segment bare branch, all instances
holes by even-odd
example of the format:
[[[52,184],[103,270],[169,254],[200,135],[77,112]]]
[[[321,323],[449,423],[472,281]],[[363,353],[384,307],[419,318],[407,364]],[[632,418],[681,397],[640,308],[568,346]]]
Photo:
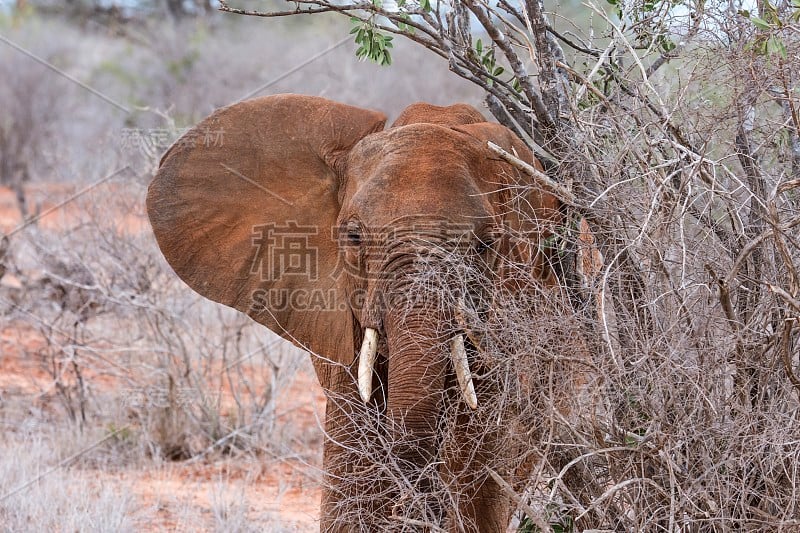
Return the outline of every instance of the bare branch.
[[[564,203],[573,206],[577,207],[576,201],[574,195],[568,190],[537,169],[490,141],[487,143],[490,150],[498,155],[504,160],[534,179],[538,185],[547,191],[553,194]]]

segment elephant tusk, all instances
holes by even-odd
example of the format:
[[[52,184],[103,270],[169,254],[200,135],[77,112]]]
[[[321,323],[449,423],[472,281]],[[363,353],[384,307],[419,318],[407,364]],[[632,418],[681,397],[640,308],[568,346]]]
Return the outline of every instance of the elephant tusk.
[[[370,328],[365,328],[364,337],[359,356],[358,381],[359,394],[364,402],[368,402],[372,394],[372,377],[377,351],[378,332],[374,329]]]
[[[469,327],[466,319],[465,312],[466,306],[463,298],[459,298],[455,310],[455,316],[458,326],[462,329],[479,353],[483,353],[481,349],[480,341],[474,333]]]
[[[451,355],[461,391],[468,406],[473,410],[477,408],[477,399],[467,357],[463,336],[459,334],[450,340]]]

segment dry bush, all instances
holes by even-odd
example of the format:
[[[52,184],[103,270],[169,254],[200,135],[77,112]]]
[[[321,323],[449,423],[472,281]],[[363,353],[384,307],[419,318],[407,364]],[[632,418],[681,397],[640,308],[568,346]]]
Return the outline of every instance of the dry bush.
[[[111,183],[76,200],[70,207],[69,229],[32,228],[15,238],[11,250],[14,260],[12,270],[24,284],[4,319],[7,324],[31,324],[43,340],[35,355],[52,380],[53,393],[70,419],[84,425],[90,417],[119,427],[128,426],[139,436],[138,443],[148,454],[172,459],[187,458],[207,450],[231,452],[269,450],[279,455],[297,446],[292,441],[301,439],[300,453],[306,447],[301,433],[275,425],[281,413],[275,400],[293,384],[299,370],[308,371],[305,357],[275,341],[263,342],[263,332],[249,320],[205,302],[187,291],[164,265],[153,239],[147,232],[141,199],[142,185]]]
[[[74,104],[74,91],[67,80],[60,78],[52,79],[52,72],[45,66],[37,63],[10,47],[4,46],[0,51],[0,76],[5,81],[0,87],[0,102],[5,102],[3,116],[0,120],[0,185],[11,188],[15,192],[21,212],[27,215],[28,211],[25,200],[24,186],[38,175],[51,173],[57,164],[54,142]],[[62,50],[53,43],[46,43],[40,36],[51,28],[32,28],[31,34],[18,41],[21,46],[31,48],[33,53],[46,60],[63,65],[69,60],[60,54]]]
[[[798,500],[800,359],[797,338],[799,249],[797,191],[800,168],[797,23],[763,30],[727,11],[706,10],[703,27],[666,19],[660,9],[646,20],[631,21],[640,3],[626,3],[625,26],[594,4],[591,32],[555,15],[554,26],[597,54],[566,49],[570,71],[561,115],[570,127],[554,130],[569,146],[541,137],[537,150],[559,162],[549,170],[577,195],[577,209],[567,209],[552,246],[560,262],[561,288],[517,297],[493,293],[495,280],[469,275],[471,291],[481,284],[495,305],[490,316],[479,298],[466,312],[480,350],[471,353],[484,389],[478,411],[469,414],[459,402],[456,384],[444,393],[443,444],[467,453],[475,444],[447,440],[455,427],[473,426],[475,439],[496,439],[515,453],[478,458],[484,466],[510,480],[522,530],[707,531],[790,531],[800,527]],[[45,341],[33,354],[50,373],[52,385],[40,393],[62,407],[54,412],[82,424],[131,429],[113,447],[122,457],[182,458],[215,451],[306,455],[317,440],[281,425],[274,401],[291,383],[304,356],[263,342],[264,330],[191,294],[168,269],[147,232],[123,231],[107,215],[106,206],[142,219],[145,171],[116,191],[83,198],[77,223],[67,231],[34,225],[14,235],[3,266],[24,282],[24,291],[2,288],[2,328],[34,327]],[[318,30],[334,41],[346,33],[336,24],[274,30],[257,19],[246,23],[189,21],[175,28],[154,23],[131,27],[125,37],[69,32],[56,23],[64,57],[99,88],[132,109],[127,115],[84,93],[50,94],[31,64],[14,56],[15,81],[0,92],[2,107],[30,114],[24,128],[0,126],[3,161],[38,169],[32,178],[99,179],[98,170],[131,163],[150,170],[169,139],[140,148],[123,145],[123,128],[177,130],[285,72],[319,50]],[[476,101],[472,87],[449,81],[442,63],[398,42],[395,66],[387,70],[352,62],[345,47],[265,90],[269,92],[309,92],[395,113],[413,101]],[[451,473],[433,468],[420,481],[396,457],[404,438],[387,439],[386,419],[358,404],[349,408],[363,430],[363,449],[353,449],[352,466],[368,473],[352,486],[336,486],[354,498],[352,524],[370,520],[365,492],[378,484],[385,494],[403,494],[389,529],[414,530],[424,523],[433,530],[464,495],[452,490]],[[603,271],[585,287],[576,267],[576,219],[588,217],[604,256]],[[656,41],[636,43],[638,29],[653,32],[653,26],[678,28],[671,38],[686,41],[673,53],[665,53]],[[434,291],[447,306],[459,302],[458,285],[443,286],[435,271],[420,279],[420,292]],[[220,527],[239,524],[239,509],[219,500]],[[778,36],[787,53],[758,54],[753,44]],[[281,50],[266,69],[253,50]],[[526,135],[526,123],[501,114],[498,118]],[[525,68],[547,82],[548,72],[525,59]],[[37,100],[54,109],[46,116],[35,115]],[[103,390],[103,380],[112,380],[125,394]],[[471,33],[455,54],[474,50]],[[103,516],[120,516],[113,501]],[[529,275],[518,267],[510,270],[523,281]],[[473,79],[487,88],[484,71]],[[48,50],[30,47],[49,59]],[[21,473],[0,478],[23,480]]]
[[[347,398],[338,399],[362,431],[347,460],[359,478],[336,482],[344,522],[390,531],[441,530],[441,526],[475,529],[457,510],[469,489],[455,481],[461,472],[451,470],[444,459],[456,457],[502,478],[517,504],[519,530],[709,531],[794,529],[798,524],[798,389],[789,373],[798,371],[798,351],[791,351],[791,321],[782,319],[777,296],[765,296],[768,310],[746,328],[727,318],[718,285],[710,272],[729,272],[734,259],[712,231],[703,231],[687,207],[664,205],[650,212],[652,193],[660,187],[640,178],[608,194],[608,202],[635,220],[659,216],[638,241],[633,238],[643,230],[632,226],[628,253],[636,253],[648,281],[639,295],[649,319],[645,323],[607,308],[599,317],[592,292],[609,299],[611,279],[619,283],[626,270],[608,263],[592,285],[575,290],[575,249],[583,245],[571,224],[558,225],[559,236],[551,244],[562,286],[543,290],[531,279],[528,265],[506,265],[511,277],[527,288],[521,292],[498,291],[499,280],[454,253],[449,262],[428,262],[408,292],[434,301],[444,309],[456,309],[467,295],[466,321],[476,350],[470,350],[472,369],[479,382],[479,408],[468,410],[453,379],[442,395],[439,452],[424,472],[403,460],[414,441],[380,411]],[[789,235],[783,235],[789,255],[796,264],[800,252]],[[763,270],[778,291],[781,269]],[[388,504],[392,511],[376,522],[375,508]],[[448,338],[462,330],[445,325],[439,336]],[[745,334],[756,336],[744,346]]]
[[[519,2],[359,3],[307,0],[301,9],[328,9],[360,20],[379,40],[392,33],[407,37],[445,59],[454,73],[482,88],[494,117],[524,137],[542,159],[556,186],[537,180],[564,200],[563,217],[549,246],[559,264],[561,287],[522,300],[493,297],[492,314],[473,313],[478,346],[489,398],[475,414],[463,415],[454,404],[446,408],[444,439],[459,425],[473,424],[477,438],[495,438],[499,419],[511,465],[487,456],[481,464],[513,481],[516,462],[533,464],[530,478],[509,486],[525,516],[519,527],[525,531],[603,529],[617,531],[790,531],[800,527],[798,463],[800,426],[798,333],[800,244],[797,239],[800,156],[798,6],[788,2],[745,4],[611,2],[611,7],[589,2],[590,21],[570,21],[540,0]],[[387,422],[364,413],[364,449],[352,460],[406,498],[385,528],[441,527],[445,511],[460,499],[436,467],[425,473],[426,482],[408,476],[389,443],[380,442]],[[581,276],[577,220],[587,219],[605,259],[598,276]],[[423,282],[417,290],[439,295],[447,305],[456,305],[459,294],[446,298],[448,282]],[[369,458],[375,445],[387,452],[377,462]],[[360,506],[355,486],[346,505]],[[485,34],[478,45],[476,27]],[[263,16],[284,16],[278,9]]]

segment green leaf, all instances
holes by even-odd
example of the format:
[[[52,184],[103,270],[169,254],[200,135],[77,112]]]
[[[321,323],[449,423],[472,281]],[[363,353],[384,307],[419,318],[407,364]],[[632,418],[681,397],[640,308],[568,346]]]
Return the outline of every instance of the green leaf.
[[[786,58],[787,54],[785,45],[780,38],[774,35],[768,39],[766,45],[766,49],[768,54],[778,53],[781,57]]]
[[[771,28],[770,24],[763,19],[759,17],[755,16],[751,16],[750,19],[757,28],[764,30],[768,30]]]
[[[493,75],[496,77],[500,75],[504,72],[504,68],[501,66],[499,66],[494,69]]]
[[[483,45],[481,40],[479,37],[476,42],[476,50],[479,55],[482,55],[483,47]]]
[[[363,60],[367,58],[381,65],[390,65],[392,61],[391,55],[389,54],[388,49],[393,47],[393,36],[383,34],[377,30],[373,22],[369,21],[363,22],[359,21],[359,25],[349,33],[355,34],[355,41],[359,46],[356,51],[356,57]]]
[[[493,69],[496,61],[494,55],[494,50],[489,48],[485,53],[481,61],[482,65],[491,72]]]
[[[664,52],[668,53],[675,49],[677,45],[669,38],[662,34],[663,35],[659,35],[658,40],[659,45]]]

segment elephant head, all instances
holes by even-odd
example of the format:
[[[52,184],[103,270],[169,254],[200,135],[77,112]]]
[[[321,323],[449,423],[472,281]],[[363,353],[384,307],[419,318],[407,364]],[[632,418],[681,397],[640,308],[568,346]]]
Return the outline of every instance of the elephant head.
[[[559,216],[559,201],[534,187],[528,178],[488,151],[487,140],[538,166],[527,146],[505,127],[489,122],[474,108],[461,104],[445,108],[418,103],[406,109],[389,129],[384,129],[385,115],[316,97],[278,94],[242,102],[217,110],[168,149],[147,195],[148,212],[159,246],[178,275],[199,294],[239,310],[312,354],[315,370],[328,399],[324,467],[328,474],[321,518],[322,530],[359,529],[353,521],[375,520],[392,512],[392,503],[378,498],[352,498],[352,492],[377,490],[368,482],[343,484],[364,474],[348,451],[348,440],[358,431],[354,408],[380,411],[387,422],[382,430],[409,444],[396,449],[412,476],[437,460],[437,423],[446,389],[460,391],[451,396],[473,408],[481,401],[480,377],[471,373],[468,355],[475,353],[454,302],[473,297],[468,286],[457,299],[442,299],[440,290],[459,283],[445,267],[438,279],[424,276],[454,258],[502,280],[502,257],[527,264],[532,279],[546,286],[554,280],[542,242]],[[493,479],[477,472],[460,506],[480,531],[501,530],[509,517],[509,501]],[[353,506],[370,505],[369,514],[354,513]]]

